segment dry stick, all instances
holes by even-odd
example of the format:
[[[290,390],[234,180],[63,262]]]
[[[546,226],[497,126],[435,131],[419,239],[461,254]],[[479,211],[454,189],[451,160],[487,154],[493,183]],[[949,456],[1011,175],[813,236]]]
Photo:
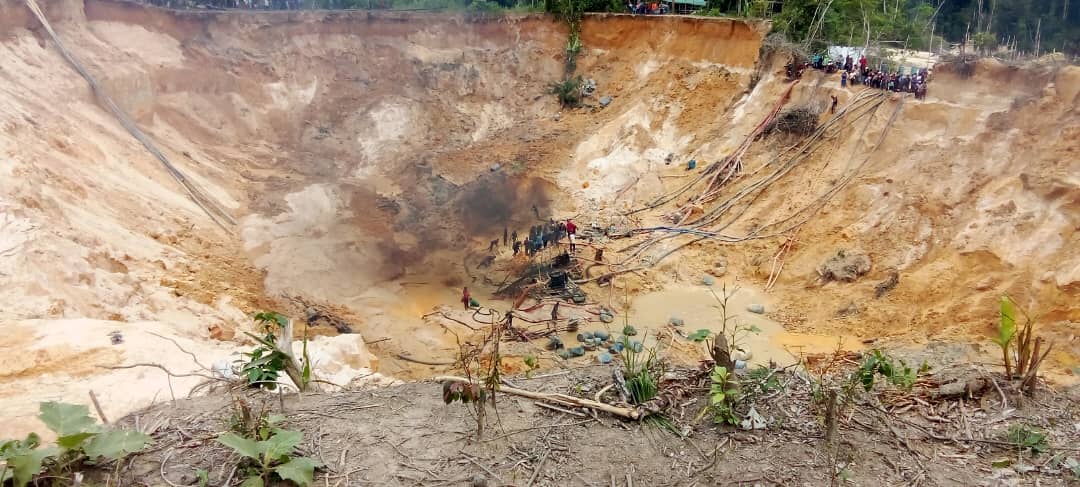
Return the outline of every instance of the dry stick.
[[[109,422],[105,415],[101,406],[93,390],[89,390],[89,395],[97,413],[103,424],[108,424]]]
[[[456,363],[452,361],[432,361],[420,359],[413,358],[409,356],[402,354],[395,354],[396,357],[400,359],[405,361],[424,365],[435,366],[446,366],[453,365]]]
[[[1006,396],[1001,388],[994,378],[991,375],[990,380],[991,382],[999,394],[1002,400],[1002,404],[1001,407],[1003,410],[1008,408],[1008,402]]]
[[[205,370],[211,370],[200,362],[195,354],[185,349],[175,340],[171,338],[158,334],[154,332],[147,332],[152,335],[163,339],[171,342],[181,351],[186,354],[190,356],[197,366]]]
[[[541,402],[536,402],[535,405],[541,407],[552,410],[584,418],[589,416],[580,412],[567,409]]]
[[[839,479],[836,470],[836,455],[837,413],[837,393],[835,389],[828,392],[828,401],[826,405],[826,429],[825,440],[826,454],[828,461],[828,469],[831,486],[839,486]]]
[[[165,466],[168,460],[174,452],[176,450],[169,450],[163,458],[160,464],[159,472],[162,479],[168,484],[173,487],[180,487],[179,485],[171,481],[166,477],[165,472]]]
[[[498,391],[510,394],[537,400],[552,402],[559,405],[570,407],[580,407],[602,411],[622,417],[635,420],[643,419],[649,412],[630,408],[618,407],[592,400],[555,393],[541,393],[510,387],[502,386]],[[434,378],[435,382],[454,382],[467,383],[476,385],[476,383],[465,378],[452,376],[442,376]]]
[[[421,317],[421,318],[425,318],[434,315],[438,315],[446,319],[453,321],[462,325],[474,331],[479,331],[479,328],[474,327],[460,320],[451,317],[442,312],[437,312],[435,313],[430,313]]]
[[[482,469],[494,478],[499,484],[503,483],[502,479],[493,471],[486,466],[481,463],[475,458],[467,454],[463,455],[471,462]]]
[[[1021,390],[1028,389],[1030,393],[1034,393],[1034,380],[1037,375],[1037,372],[1043,361],[1053,348],[1053,342],[1050,342],[1043,354],[1033,359],[1033,360],[1026,375],[1021,384]],[[1042,341],[1042,337],[1037,337],[1035,345],[1035,352],[1038,353]]]
[[[526,487],[531,487],[538,476],[544,465],[547,459],[549,451],[545,450],[545,451],[540,461],[534,471],[532,475],[526,484]]]
[[[172,372],[160,364],[154,363],[137,363],[133,364],[120,366],[106,366],[98,365],[99,368],[114,370],[121,369],[129,369],[139,367],[151,367],[160,369],[166,372],[169,376],[178,378],[189,377],[199,377],[224,382],[229,382],[227,379],[216,377],[200,373],[186,373],[180,374]]]

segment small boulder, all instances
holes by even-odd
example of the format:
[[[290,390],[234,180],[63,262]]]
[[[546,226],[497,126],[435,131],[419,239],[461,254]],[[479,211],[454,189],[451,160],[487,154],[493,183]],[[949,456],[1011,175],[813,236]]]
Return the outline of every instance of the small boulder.
[[[703,277],[702,282],[705,286],[711,286],[715,283],[715,279],[711,276],[707,275]]]
[[[684,320],[680,318],[676,317],[673,317],[669,318],[669,324],[670,324],[674,326],[684,326]]]
[[[602,352],[597,357],[598,362],[602,364],[608,364],[612,362],[613,358],[611,354],[607,352]]]
[[[600,97],[599,103],[601,107],[607,107],[612,101],[612,97],[609,95],[601,98]]]
[[[825,261],[817,270],[822,280],[827,281],[833,281],[852,282],[869,272],[871,268],[871,261],[868,255],[860,251],[849,251],[841,250]]]
[[[614,319],[613,315],[608,312],[604,311],[602,311],[599,315],[599,319],[604,323],[611,323],[615,320]]]
[[[751,304],[747,306],[747,311],[757,314],[765,314],[765,309],[764,305],[760,304]]]

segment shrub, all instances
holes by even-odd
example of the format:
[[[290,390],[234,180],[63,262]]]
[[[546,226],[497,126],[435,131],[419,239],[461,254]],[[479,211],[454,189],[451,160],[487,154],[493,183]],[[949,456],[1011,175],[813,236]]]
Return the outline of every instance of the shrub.
[[[137,431],[107,428],[97,424],[89,415],[89,407],[57,402],[40,403],[38,417],[57,437],[55,446],[42,448],[39,435],[32,433],[22,440],[11,440],[0,442],[0,458],[4,465],[0,470],[0,486],[10,477],[15,487],[23,487],[32,481],[37,485],[69,485],[70,481],[61,484],[60,480],[70,480],[69,475],[83,464],[104,459],[116,461],[143,449],[150,440],[148,436]],[[34,480],[44,469],[47,473],[43,479]]]

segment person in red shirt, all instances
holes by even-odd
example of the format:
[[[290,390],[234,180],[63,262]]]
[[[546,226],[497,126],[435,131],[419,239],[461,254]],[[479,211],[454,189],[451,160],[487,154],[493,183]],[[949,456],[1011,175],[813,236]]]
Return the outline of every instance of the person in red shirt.
[[[464,305],[465,310],[471,309],[470,308],[471,297],[467,287],[464,286],[461,300]]]
[[[577,227],[572,221],[568,219],[566,223],[566,230],[569,238],[570,246],[570,252],[576,252],[576,233]]]

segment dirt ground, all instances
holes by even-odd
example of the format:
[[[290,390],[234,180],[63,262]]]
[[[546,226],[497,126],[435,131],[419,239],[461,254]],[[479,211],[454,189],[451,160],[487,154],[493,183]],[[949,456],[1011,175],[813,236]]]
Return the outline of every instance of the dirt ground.
[[[251,313],[272,308],[302,320],[310,302],[331,310],[356,333],[342,335],[322,324],[311,329],[317,371],[330,381],[417,379],[447,372],[457,350],[454,338],[474,335],[487,318],[457,308],[463,285],[488,309],[505,311],[513,306],[490,293],[524,262],[499,245],[491,268],[478,269],[491,240],[545,218],[575,218],[582,227],[650,228],[671,225],[674,212],[704,191],[699,185],[663,204],[649,205],[735,152],[790,88],[789,106],[822,106],[835,94],[842,109],[865,97],[860,87],[841,88],[837,78],[810,72],[794,87],[783,77],[783,58],[759,59],[767,25],[737,20],[599,15],[585,19],[578,72],[596,81],[599,91],[579,109],[561,109],[547,90],[562,75],[566,28],[548,17],[349,12],[174,12],[113,0],[52,0],[42,5],[71,50],[180,168],[238,218],[228,232],[212,224],[153,159],[103,111],[18,0],[0,0],[0,303],[8,339],[0,350],[13,359],[0,368],[0,435],[20,435],[37,427],[32,413],[38,400],[82,401],[95,389],[111,415],[134,411],[170,394],[159,372],[103,369],[157,358],[182,374],[195,369],[186,355],[150,331],[179,340],[206,364],[232,361],[251,344],[239,331],[251,330]],[[936,349],[953,359],[992,364],[997,358],[989,340],[1000,295],[1009,294],[1039,319],[1041,333],[1056,343],[1043,375],[1061,388],[1077,382],[1080,261],[1076,232],[1080,225],[1080,70],[1074,66],[1008,66],[984,60],[970,79],[938,68],[925,101],[892,95],[864,118],[841,120],[802,161],[706,229],[725,238],[697,241],[680,235],[638,253],[635,246],[661,235],[659,230],[583,243],[605,249],[608,261],[591,272],[625,271],[608,286],[586,283],[588,326],[602,326],[594,312],[602,305],[643,331],[661,330],[673,316],[686,320],[686,332],[719,327],[705,280],[740,289],[739,318],[764,330],[753,343],[754,365],[838,348]],[[743,171],[712,200],[691,209],[696,216],[758,183],[785,159],[793,139],[769,137],[752,142],[741,155]],[[821,282],[817,267],[841,250],[867,254],[871,270],[853,282]],[[513,356],[537,355],[546,371],[567,365],[536,343],[516,345]],[[773,227],[786,227],[767,238],[743,238]],[[115,345],[108,335],[118,329],[131,339]],[[181,398],[195,383],[170,384]],[[877,286],[895,276],[894,286],[879,295]],[[764,305],[763,316],[744,311],[750,304]]]
[[[476,439],[476,419],[462,403],[443,404],[440,385],[426,380],[391,387],[279,398],[275,394],[239,396],[255,410],[265,409],[288,416],[283,427],[304,431],[303,452],[326,465],[316,475],[316,485],[573,485],[578,486],[827,485],[831,474],[824,444],[823,405],[813,401],[806,377],[782,374],[783,389],[756,400],[755,408],[768,421],[767,429],[749,431],[712,424],[710,418],[694,421],[704,402],[705,389],[693,390],[669,415],[675,433],[654,423],[619,420],[602,413],[591,416],[580,410],[556,411],[539,407],[529,399],[499,394],[482,439]],[[862,396],[849,408],[842,408],[838,437],[838,469],[844,485],[1073,485],[1077,480],[1057,465],[1066,458],[1078,456],[1080,418],[1074,393],[1048,392],[1018,408],[1014,400],[1006,405],[992,388],[983,397],[914,403],[901,397]],[[122,485],[191,485],[199,468],[209,472],[210,485],[217,485],[234,475],[235,456],[211,439],[226,429],[236,408],[228,395],[167,402],[125,418],[123,423],[153,432],[153,450],[132,459],[122,478]],[[611,381],[612,366],[586,365],[546,374],[508,379],[515,386],[538,392],[557,392],[590,398]],[[1047,431],[1051,451],[1019,461],[1016,449],[1003,439],[1008,424],[1016,423]],[[1010,468],[991,468],[992,461],[1016,460]],[[692,371],[672,370],[671,375],[683,377]]]

